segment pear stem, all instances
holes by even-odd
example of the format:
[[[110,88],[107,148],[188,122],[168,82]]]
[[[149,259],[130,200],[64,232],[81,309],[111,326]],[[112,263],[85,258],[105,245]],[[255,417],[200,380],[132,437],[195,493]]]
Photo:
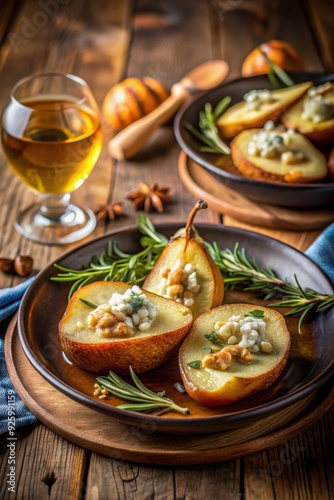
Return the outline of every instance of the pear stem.
[[[192,209],[190,213],[186,222],[185,234],[187,242],[192,238],[193,238],[195,234],[193,224],[193,222],[197,213],[202,209],[206,209],[208,208],[208,204],[204,201],[202,200],[198,200],[194,207]]]

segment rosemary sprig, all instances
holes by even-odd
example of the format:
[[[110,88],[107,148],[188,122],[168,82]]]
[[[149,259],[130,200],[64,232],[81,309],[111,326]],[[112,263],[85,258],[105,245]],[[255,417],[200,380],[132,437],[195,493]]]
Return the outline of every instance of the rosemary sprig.
[[[200,148],[201,151],[206,152],[225,154],[230,154],[231,150],[223,141],[220,136],[216,126],[216,122],[221,115],[226,111],[231,101],[231,97],[225,96],[213,110],[211,103],[206,103],[204,109],[199,114],[199,131],[189,123],[185,124],[185,127],[205,145]]]
[[[138,412],[141,412],[164,408],[169,411],[173,410],[186,415],[190,413],[189,409],[181,407],[175,403],[170,399],[153,392],[143,384],[135,373],[131,366],[129,366],[130,375],[135,386],[130,385],[113,372],[109,372],[108,376],[100,377],[96,379],[99,385],[110,393],[119,398],[132,402],[130,403],[118,405],[117,408]]]
[[[276,273],[269,267],[265,269],[260,266],[255,260],[248,257],[244,248],[240,250],[237,242],[233,250],[227,249],[220,249],[215,241],[212,245],[206,241],[206,245],[212,257],[224,276],[224,281],[227,288],[231,288],[242,283],[245,291],[253,291],[257,292],[261,291],[261,295],[267,300],[275,296],[279,288],[285,285],[286,282],[278,277]]]
[[[81,297],[79,297],[79,300],[89,307],[93,309],[96,309],[98,306],[89,301],[84,299]]]
[[[271,59],[268,56],[262,49],[261,53],[264,58],[269,65],[271,70],[268,74],[268,78],[273,85],[276,88],[280,86],[278,80],[284,84],[287,87],[295,85],[295,83],[285,71]]]
[[[269,305],[272,307],[283,308],[292,308],[284,316],[289,316],[300,315],[298,325],[298,330],[301,334],[301,326],[307,314],[312,311],[317,312],[325,306],[334,305],[334,294],[323,294],[309,288],[303,289],[300,284],[296,275],[294,275],[295,285],[286,280],[281,279],[269,266],[265,269],[260,266],[254,259],[250,259],[246,254],[245,249],[239,250],[237,243],[232,251],[229,249],[220,250],[215,242],[212,244],[206,243],[208,250],[224,276],[224,280],[226,287],[234,287],[237,285],[242,285],[244,291],[250,291],[258,293],[267,300],[279,296],[283,296],[282,300]]]
[[[324,294],[308,288],[303,289],[298,280],[297,276],[294,276],[295,284],[281,278],[269,267],[263,268],[254,260],[247,255],[245,249],[240,249],[237,243],[233,250],[219,248],[216,242],[210,243],[206,242],[207,247],[213,259],[223,274],[226,288],[230,288],[240,285],[244,291],[252,291],[267,300],[277,298],[282,299],[271,306],[279,308],[291,308],[286,316],[299,315],[299,332],[306,316],[310,311],[317,312],[324,307],[334,305],[334,294]],[[134,284],[141,284],[153,267],[157,259],[168,242],[168,238],[157,232],[149,218],[145,214],[138,217],[138,229],[143,235],[140,240],[142,248],[138,253],[131,254],[121,251],[116,242],[110,242],[107,252],[98,257],[94,256],[89,266],[82,270],[67,269],[55,263],[55,267],[63,272],[50,279],[61,282],[73,282],[69,296],[77,289],[90,282],[105,280],[122,281]]]
[[[140,241],[142,248],[138,253],[130,254],[122,251],[117,242],[113,241],[108,242],[107,251],[98,256],[93,256],[89,266],[82,270],[77,270],[64,267],[56,263],[55,266],[61,272],[56,276],[51,278],[52,281],[65,282],[74,282],[69,292],[69,299],[76,290],[90,283],[98,281],[120,281],[132,284],[141,284],[153,267],[159,255],[168,242],[168,238],[156,231],[150,219],[142,214],[138,218],[138,229],[143,235]]]

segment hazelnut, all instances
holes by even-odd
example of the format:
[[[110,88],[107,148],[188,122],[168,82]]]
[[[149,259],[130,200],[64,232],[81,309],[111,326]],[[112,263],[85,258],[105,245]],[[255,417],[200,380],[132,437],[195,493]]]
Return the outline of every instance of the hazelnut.
[[[25,255],[19,255],[15,258],[14,263],[14,268],[16,273],[20,276],[25,277],[29,275],[33,268],[33,261],[32,257]]]
[[[0,257],[0,270],[4,272],[5,273],[9,273],[13,270],[14,264],[14,260],[9,258],[4,257]]]

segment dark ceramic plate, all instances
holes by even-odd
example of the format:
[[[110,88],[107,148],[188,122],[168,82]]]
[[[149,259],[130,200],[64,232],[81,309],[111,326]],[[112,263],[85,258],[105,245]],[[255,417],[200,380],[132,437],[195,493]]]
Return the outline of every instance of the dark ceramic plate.
[[[251,199],[259,202],[288,207],[316,207],[334,204],[334,182],[326,182],[310,184],[287,185],[282,183],[265,182],[244,177],[236,169],[230,161],[224,167],[224,159],[222,155],[202,152],[200,143],[197,138],[186,129],[185,124],[190,124],[198,129],[198,122],[199,112],[204,109],[205,103],[209,102],[214,106],[226,96],[231,96],[233,104],[242,100],[245,93],[253,89],[272,88],[266,76],[262,75],[234,80],[220,86],[211,91],[203,93],[186,103],[180,110],[175,118],[174,129],[178,143],[188,156],[211,173],[223,184]],[[291,73],[292,80],[297,83],[305,81],[313,81],[316,86],[328,81],[334,81],[334,75],[324,75],[312,73]],[[329,151],[323,151],[328,155]]]
[[[292,336],[292,347],[288,363],[280,378],[268,389],[235,404],[217,408],[207,408],[196,403],[185,394],[179,393],[173,385],[180,380],[176,356],[157,369],[140,376],[141,380],[154,391],[166,390],[168,395],[180,405],[189,407],[191,411],[189,416],[171,413],[162,416],[144,415],[115,408],[116,400],[106,401],[100,400],[92,395],[95,375],[80,369],[66,361],[61,349],[57,331],[58,324],[66,308],[69,285],[50,281],[50,277],[55,276],[57,272],[52,262],[37,277],[27,292],[20,307],[18,323],[19,334],[25,353],[36,370],[50,383],[67,396],[86,406],[105,413],[127,424],[169,433],[202,433],[215,432],[239,427],[260,418],[264,418],[303,399],[320,388],[334,371],[334,309],[320,312],[304,326],[302,335],[297,333],[297,319],[288,319],[288,326]],[[329,293],[334,293],[333,286],[323,272],[310,260],[300,252],[273,239],[250,232],[218,225],[198,224],[199,233],[209,242],[216,241],[220,247],[233,249],[236,242],[263,266],[270,265],[282,277],[293,281],[294,272],[299,278],[302,286]],[[124,251],[133,252],[139,249],[139,234],[136,228],[129,228],[93,240],[65,254],[55,261],[63,266],[78,269],[88,264],[93,255],[98,255],[106,250],[107,242],[112,239],[118,242]],[[264,304],[249,293],[232,291],[226,294],[225,302],[244,302]],[[179,228],[180,224],[166,224],[156,228],[169,237]]]

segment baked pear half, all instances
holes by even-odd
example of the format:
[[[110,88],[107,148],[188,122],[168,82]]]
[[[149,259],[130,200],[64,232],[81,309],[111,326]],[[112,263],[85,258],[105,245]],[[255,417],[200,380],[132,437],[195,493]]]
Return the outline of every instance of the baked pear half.
[[[206,311],[221,304],[224,296],[224,282],[221,272],[209,253],[202,238],[193,229],[193,220],[198,210],[206,208],[207,204],[203,200],[199,200],[194,207],[188,218],[185,230],[181,230],[172,238],[159,257],[152,270],[148,275],[143,285],[145,289],[184,304],[192,310],[194,318]]]
[[[179,366],[184,386],[189,396],[199,403],[206,406],[219,406],[233,403],[269,387],[279,377],[287,363],[290,346],[290,336],[283,316],[274,310],[268,308],[247,304],[231,304],[218,307],[202,315],[195,320],[189,333],[183,342],[179,352]]]
[[[217,120],[216,125],[220,134],[223,138],[230,139],[234,138],[237,134],[246,129],[260,128],[269,120],[277,122],[285,110],[304,95],[312,85],[312,82],[306,82],[285,88],[271,91],[267,90],[254,90],[245,95],[244,100],[232,106]]]
[[[327,144],[333,144],[334,140],[334,84],[327,81],[327,83],[316,88],[311,88],[306,95],[287,110],[282,116],[282,121],[286,127],[295,129],[304,135],[313,142],[320,145]]]
[[[119,282],[97,282],[85,286],[75,292],[69,302],[63,317],[59,325],[59,335],[62,348],[69,360],[85,370],[102,374],[112,370],[120,374],[129,374],[129,364],[137,374],[153,369],[166,361],[180,344],[190,329],[193,319],[191,311],[183,305],[143,290],[138,287]]]
[[[304,136],[291,130],[289,132],[277,129],[273,130],[255,129],[250,130],[246,130],[237,135],[231,144],[231,154],[233,162],[240,172],[246,177],[264,181],[290,183],[290,184],[318,182],[326,177],[328,173],[328,166],[325,156]]]

